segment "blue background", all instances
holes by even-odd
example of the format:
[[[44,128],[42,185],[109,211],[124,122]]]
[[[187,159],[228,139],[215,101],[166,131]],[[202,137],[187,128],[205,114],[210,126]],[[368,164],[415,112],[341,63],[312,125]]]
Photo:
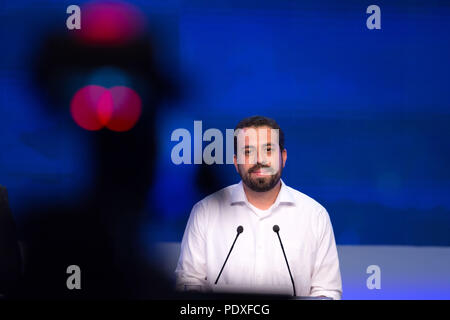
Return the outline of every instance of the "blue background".
[[[266,0],[214,1],[131,1],[149,17],[158,63],[167,74],[177,78],[184,92],[182,98],[166,102],[156,115],[154,179],[148,194],[148,207],[141,231],[143,241],[180,241],[192,205],[206,195],[239,180],[233,166],[174,165],[169,157],[175,142],[170,141],[171,131],[183,127],[193,132],[193,120],[203,120],[203,131],[209,128],[232,129],[241,118],[256,114],[274,117],[285,131],[288,160],[283,177],[287,184],[314,198],[326,207],[330,215],[338,244],[450,246],[450,129],[450,94],[448,77],[450,73],[450,3],[446,1],[376,1],[381,8],[381,30],[368,30],[366,8],[373,2],[361,1],[270,1]],[[11,207],[19,225],[28,210],[42,203],[56,201],[75,204],[81,194],[91,187],[93,171],[91,140],[80,127],[63,124],[71,121],[68,104],[62,113],[51,113],[32,80],[30,62],[45,35],[56,30],[65,32],[66,9],[73,1],[2,1],[0,7],[0,183],[8,188]]]

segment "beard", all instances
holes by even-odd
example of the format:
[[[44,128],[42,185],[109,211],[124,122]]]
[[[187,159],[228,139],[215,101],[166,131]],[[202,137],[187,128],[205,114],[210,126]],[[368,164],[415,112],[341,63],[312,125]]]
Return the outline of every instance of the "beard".
[[[258,192],[265,192],[270,190],[276,186],[280,180],[282,171],[281,166],[279,171],[268,176],[252,177],[251,173],[259,169],[264,169],[264,168],[268,169],[271,167],[259,165],[256,165],[250,169],[246,173],[239,165],[239,173],[243,182],[247,187],[253,191]]]

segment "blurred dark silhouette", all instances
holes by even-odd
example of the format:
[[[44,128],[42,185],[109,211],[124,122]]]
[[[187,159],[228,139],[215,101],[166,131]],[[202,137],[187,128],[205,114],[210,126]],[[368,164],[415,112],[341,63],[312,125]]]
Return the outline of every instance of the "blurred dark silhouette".
[[[61,117],[67,126],[76,126],[68,116],[71,96],[78,87],[92,83],[83,83],[89,73],[104,66],[113,66],[123,71],[131,81],[130,85],[141,95],[143,111],[139,121],[130,131],[118,133],[105,129],[93,132],[85,132],[93,148],[86,151],[94,162],[92,185],[85,188],[93,191],[77,200],[77,206],[60,204],[49,195],[48,205],[32,208],[21,221],[21,233],[27,249],[25,276],[12,297],[18,298],[41,299],[148,299],[169,298],[172,294],[172,285],[155,268],[156,261],[149,261],[148,245],[142,242],[140,231],[142,223],[151,220],[152,212],[146,212],[148,192],[153,180],[153,170],[156,154],[155,117],[163,100],[178,97],[178,89],[174,82],[160,72],[153,58],[153,48],[148,38],[142,38],[120,47],[85,46],[66,36],[50,36],[44,43],[34,62],[34,83],[52,111]],[[78,265],[81,270],[81,290],[69,290],[65,284],[69,275],[65,272],[70,265]]]
[[[21,269],[21,259],[17,234],[15,223],[9,207],[7,191],[4,187],[0,186],[0,298],[8,296],[13,288],[17,285],[20,277]]]

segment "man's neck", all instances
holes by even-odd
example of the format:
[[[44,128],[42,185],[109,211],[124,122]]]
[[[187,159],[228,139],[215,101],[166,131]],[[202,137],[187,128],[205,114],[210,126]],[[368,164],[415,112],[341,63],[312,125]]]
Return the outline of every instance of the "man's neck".
[[[268,191],[264,192],[256,192],[247,187],[244,182],[243,185],[244,191],[246,195],[247,199],[252,205],[261,210],[266,210],[270,208],[275,202],[280,191],[281,187],[281,179],[277,184],[277,185]]]

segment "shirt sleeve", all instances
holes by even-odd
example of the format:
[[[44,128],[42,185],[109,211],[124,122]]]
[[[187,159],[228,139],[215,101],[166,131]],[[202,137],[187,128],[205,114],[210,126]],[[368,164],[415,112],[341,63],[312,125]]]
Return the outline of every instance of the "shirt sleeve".
[[[339,300],[342,296],[342,285],[340,272],[338,255],[333,230],[329,216],[326,210],[322,209],[320,213],[318,224],[318,244],[316,257],[312,277],[310,296],[323,296]]]
[[[207,223],[205,215],[205,211],[201,203],[197,203],[192,210],[182,239],[180,256],[178,262],[175,272],[176,276],[176,291],[184,291],[186,290],[185,286],[193,286],[192,289],[198,289],[202,291],[206,291],[208,287],[207,278],[206,251],[206,237]]]

